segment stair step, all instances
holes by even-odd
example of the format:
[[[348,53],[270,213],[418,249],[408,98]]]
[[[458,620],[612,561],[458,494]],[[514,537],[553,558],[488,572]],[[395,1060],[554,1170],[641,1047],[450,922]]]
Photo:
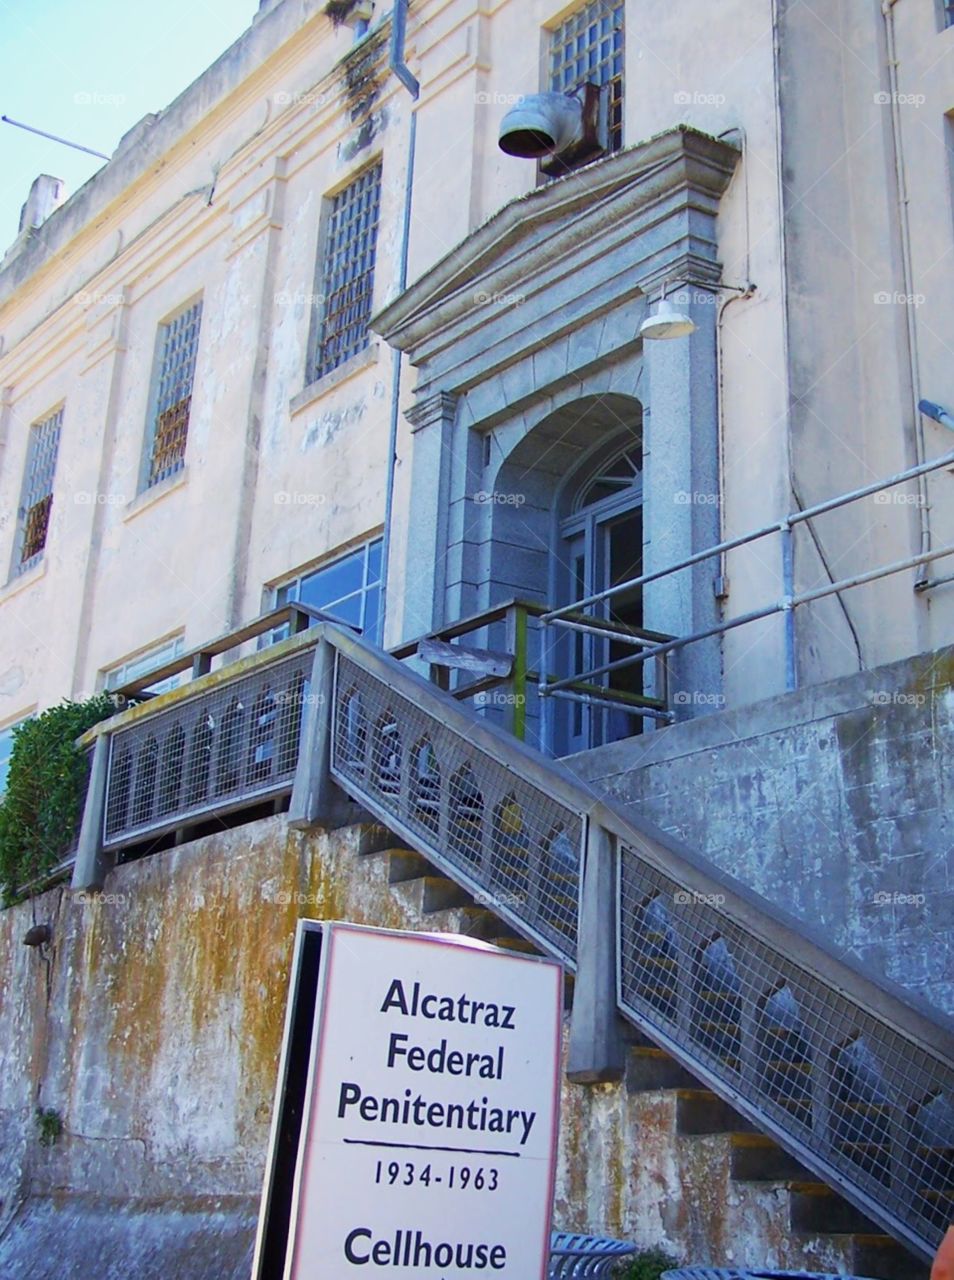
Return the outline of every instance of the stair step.
[[[694,1089],[682,1089],[678,1091],[676,1114],[676,1133],[687,1135],[706,1135],[722,1133],[743,1133],[756,1132],[753,1125],[714,1093],[698,1086]]]
[[[823,1183],[794,1183],[790,1190],[790,1223],[792,1230],[803,1233],[878,1235],[878,1228],[865,1215]]]
[[[800,1162],[771,1139],[761,1134],[732,1134],[730,1176],[737,1181],[753,1181],[781,1182],[793,1180],[807,1181],[811,1175]]]
[[[850,1260],[851,1269],[854,1274],[876,1280],[930,1280],[930,1265],[912,1254],[900,1243],[888,1235],[857,1235],[853,1241]]]
[[[393,848],[386,851],[388,859],[388,884],[395,884],[440,874],[432,864],[422,855],[414,851],[398,848]]]
[[[631,1092],[642,1092],[672,1089],[698,1090],[698,1081],[667,1052],[652,1045],[633,1045],[627,1056],[625,1072],[625,1086]]]
[[[420,907],[425,914],[457,907],[474,905],[472,897],[454,881],[441,875],[427,875],[420,878],[423,887]]]

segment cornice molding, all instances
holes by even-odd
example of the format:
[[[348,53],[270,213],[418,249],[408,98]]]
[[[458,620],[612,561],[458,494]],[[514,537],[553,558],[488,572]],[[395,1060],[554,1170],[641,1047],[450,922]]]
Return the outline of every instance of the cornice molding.
[[[720,198],[727,187],[741,154],[736,146],[681,125],[513,200],[447,255],[399,297],[372,318],[371,327],[396,348],[410,353],[412,361],[425,339],[432,345],[436,336],[474,312],[481,295],[493,299],[519,292],[519,286],[551,270],[556,261],[587,257],[587,249],[596,239],[637,240],[641,234],[668,221],[674,224],[663,255],[657,250],[647,256],[637,275],[640,288],[654,288],[677,266],[681,282],[711,288],[719,281],[720,267],[714,253],[714,228],[710,245],[701,245],[692,225],[715,219]],[[641,256],[639,245],[634,243],[633,260],[638,263]]]

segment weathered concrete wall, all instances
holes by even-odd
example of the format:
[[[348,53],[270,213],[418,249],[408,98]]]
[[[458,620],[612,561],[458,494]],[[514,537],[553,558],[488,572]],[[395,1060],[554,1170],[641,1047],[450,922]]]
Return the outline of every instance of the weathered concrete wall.
[[[576,771],[690,845],[760,893],[823,929],[834,945],[860,957],[872,969],[912,989],[950,1013],[954,1003],[954,648],[947,649],[767,701],[753,708],[722,712],[572,758]]]
[[[15,1260],[33,1280],[61,1274],[143,1277],[244,1277],[268,1138],[295,918],[341,918],[399,928],[464,931],[475,927],[473,907],[423,913],[420,881],[389,885],[387,857],[357,854],[368,829],[304,837],[287,831],[284,818],[274,818],[192,843],[111,872],[103,894],[89,899],[58,890],[0,915],[0,1234],[17,1214],[0,1247],[0,1272]],[[830,1239],[791,1243],[775,1192],[728,1182],[728,1138],[679,1136],[674,1093],[565,1086],[556,1221],[560,1226],[623,1235],[701,1261],[745,1261],[838,1270],[847,1257]],[[61,1114],[64,1132],[52,1148],[40,1146],[33,1112],[37,1104]],[[47,958],[21,944],[33,919],[52,923],[55,941]],[[170,1261],[184,1256],[190,1261],[170,1271]]]

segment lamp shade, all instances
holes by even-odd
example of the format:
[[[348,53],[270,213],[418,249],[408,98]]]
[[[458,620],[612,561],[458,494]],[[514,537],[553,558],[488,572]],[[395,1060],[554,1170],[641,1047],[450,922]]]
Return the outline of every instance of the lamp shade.
[[[695,324],[687,315],[679,311],[671,301],[664,297],[658,304],[653,313],[646,317],[640,326],[639,336],[644,339],[668,339],[688,336],[695,331]]]

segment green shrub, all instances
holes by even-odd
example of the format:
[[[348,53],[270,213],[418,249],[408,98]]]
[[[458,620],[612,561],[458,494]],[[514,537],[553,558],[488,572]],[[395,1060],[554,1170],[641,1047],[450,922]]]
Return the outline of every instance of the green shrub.
[[[105,694],[80,703],[66,701],[16,726],[6,790],[0,803],[0,888],[5,906],[23,896],[22,888],[54,867],[66,855],[79,829],[87,769],[84,755],[75,748],[75,740],[90,727],[114,713],[113,704]]]
[[[627,1260],[621,1272],[621,1280],[657,1280],[666,1271],[679,1267],[680,1262],[657,1247],[649,1250],[641,1251]]]

